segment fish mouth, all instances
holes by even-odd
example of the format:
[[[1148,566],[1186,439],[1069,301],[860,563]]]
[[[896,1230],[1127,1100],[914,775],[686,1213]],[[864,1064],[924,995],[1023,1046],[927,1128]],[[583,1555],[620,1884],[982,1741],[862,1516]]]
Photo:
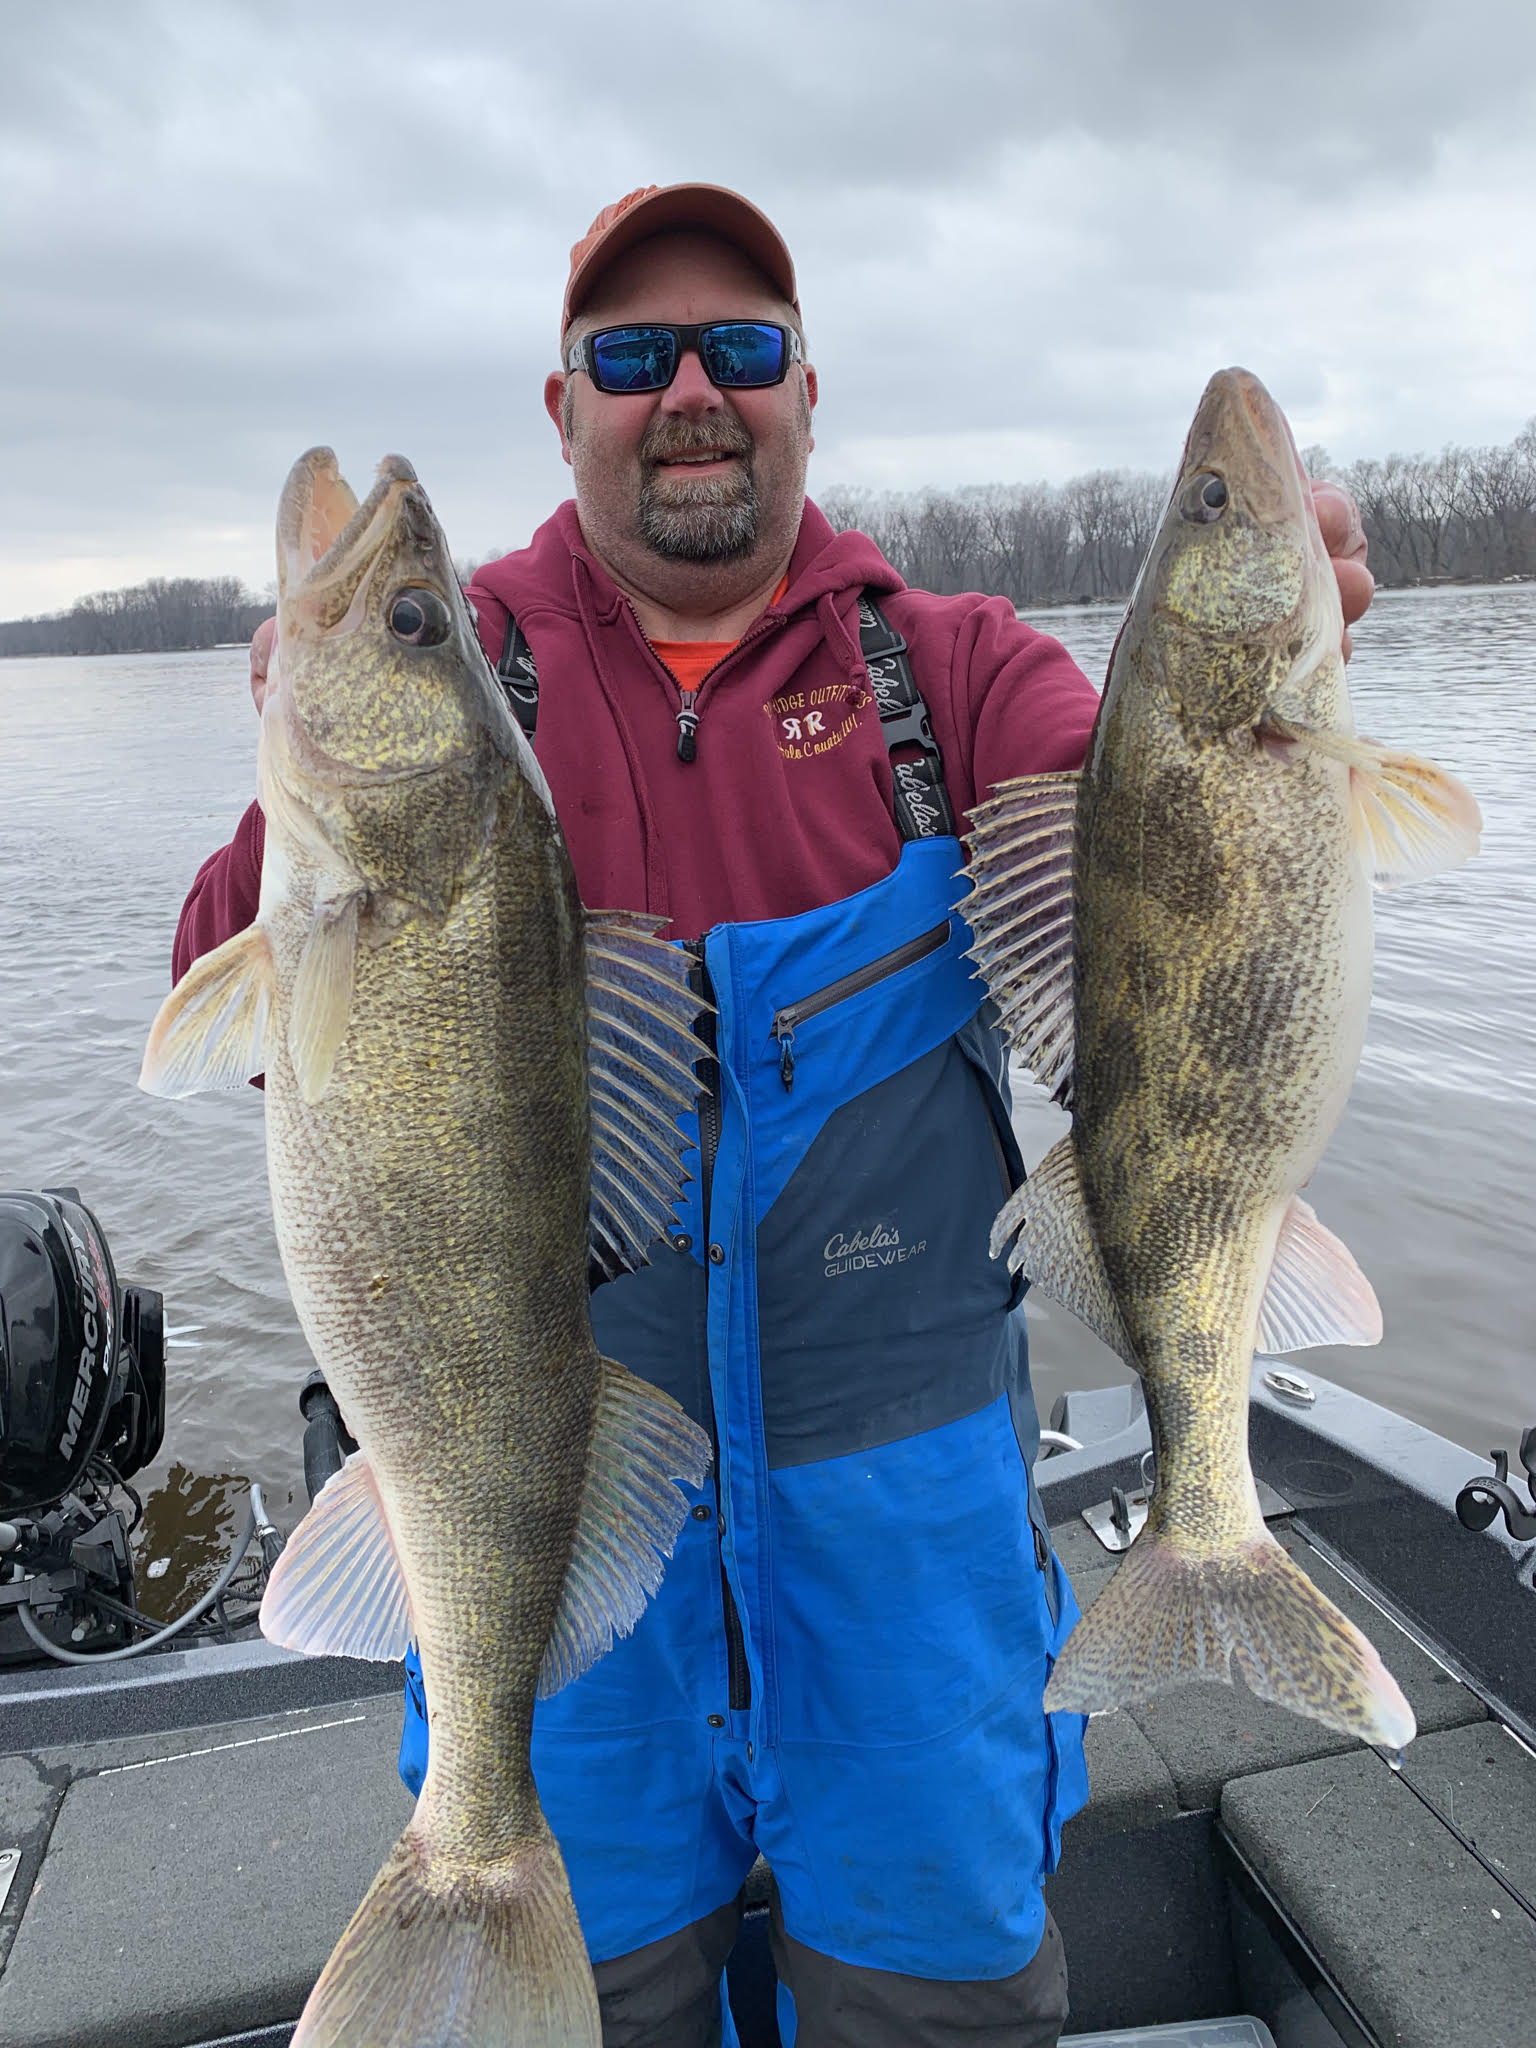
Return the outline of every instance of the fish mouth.
[[[411,464],[399,455],[386,455],[379,464],[374,485],[361,504],[342,474],[333,450],[323,446],[310,449],[295,462],[282,491],[277,522],[280,638],[286,624],[333,632],[341,626],[371,568],[399,527],[405,527],[426,567],[440,549],[436,520]],[[303,616],[284,619],[284,609],[303,601]]]
[[[1205,472],[1223,479],[1240,514],[1258,526],[1273,527],[1298,522],[1315,537],[1316,551],[1324,553],[1304,470],[1287,420],[1257,375],[1237,366],[1218,371],[1208,382],[1187,439],[1181,469],[1181,486]]]
[[[384,456],[369,494],[360,502],[341,473],[333,450],[322,446],[309,449],[294,463],[283,489],[277,516],[278,626],[268,699],[275,727],[274,763],[286,759],[302,776],[353,789],[403,783],[440,773],[474,757],[478,737],[455,718],[444,721],[425,752],[388,759],[389,749],[370,744],[358,760],[337,749],[334,707],[304,679],[304,663],[324,645],[363,635],[358,653],[340,651],[351,690],[369,690],[367,632],[377,632],[383,642],[396,629],[383,610],[410,596],[435,617],[435,631],[421,643],[429,663],[435,651],[483,666],[483,655],[440,529],[411,463],[400,455]],[[409,647],[399,644],[394,652],[410,660]]]

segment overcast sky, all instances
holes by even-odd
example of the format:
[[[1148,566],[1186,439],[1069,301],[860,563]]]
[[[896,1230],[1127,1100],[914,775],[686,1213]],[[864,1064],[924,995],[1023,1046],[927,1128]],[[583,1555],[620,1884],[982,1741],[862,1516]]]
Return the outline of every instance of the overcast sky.
[[[1337,459],[1510,439],[1536,410],[1536,4],[1518,0],[778,0],[594,0],[537,9],[511,0],[0,0],[0,440],[0,618],[59,606],[82,592],[175,572],[272,578],[272,513],[288,463],[309,444],[330,441],[356,484],[389,449],[415,462],[460,557],[521,544],[568,488],[542,402],[570,246],[600,206],[635,186],[694,177],[741,188],[777,221],[793,249],[822,396],[811,489],[1057,479],[1097,466],[1170,467],[1207,374],[1240,361],[1265,378],[1304,444],[1323,442]]]

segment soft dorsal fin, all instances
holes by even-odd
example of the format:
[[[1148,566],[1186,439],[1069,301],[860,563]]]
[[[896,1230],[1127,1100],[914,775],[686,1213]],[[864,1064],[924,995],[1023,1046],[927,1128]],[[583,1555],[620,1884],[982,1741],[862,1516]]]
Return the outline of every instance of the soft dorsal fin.
[[[649,1245],[666,1230],[687,1177],[681,1164],[685,1141],[676,1119],[695,1105],[701,1087],[693,1066],[706,1050],[692,1031],[703,1001],[690,987],[688,955],[655,935],[664,920],[635,913],[589,914],[586,924],[588,1050],[591,1127],[591,1251],[594,1262],[609,1278],[644,1263]]]
[[[150,1093],[177,1099],[205,1090],[238,1089],[264,1068],[263,1042],[275,984],[275,971],[266,933],[258,922],[194,962],[161,1005],[152,1026],[139,1077],[139,1087]]]
[[[365,1452],[359,1450],[326,1482],[275,1564],[261,1603],[260,1624],[268,1642],[304,1653],[343,1655],[375,1661],[393,1661],[403,1656],[413,1633],[410,1599],[375,1479]]]
[[[1000,1027],[1036,1080],[1063,1104],[1070,1105],[1073,1051],[1073,844],[1079,773],[1065,772],[1017,779],[998,785],[993,798],[972,810],[967,874],[973,891],[959,906],[977,938],[970,952],[1000,1012]]]
[[[611,1648],[615,1635],[629,1635],[658,1587],[689,1505],[679,1487],[700,1488],[708,1471],[712,1456],[708,1435],[665,1393],[604,1358],[574,1549],[539,1680],[539,1695],[546,1698],[577,1677]]]

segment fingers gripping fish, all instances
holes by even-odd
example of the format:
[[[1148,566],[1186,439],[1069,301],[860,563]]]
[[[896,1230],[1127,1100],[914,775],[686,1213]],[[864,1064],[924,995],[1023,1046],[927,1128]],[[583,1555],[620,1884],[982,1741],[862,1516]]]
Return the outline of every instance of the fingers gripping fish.
[[[1374,1650],[1266,1532],[1247,1456],[1247,1401],[1253,1352],[1380,1341],[1381,1312],[1356,1262],[1300,1197],[1342,1111],[1363,1041],[1370,991],[1371,891],[1442,871],[1477,849],[1478,807],[1454,777],[1355,735],[1342,660],[1339,595],[1287,423],[1255,377],[1232,369],[1212,379],[1192,427],[1171,502],[1144,566],[1114,653],[1086,768],[1007,784],[972,815],[969,916],[978,960],[1022,1060],[1072,1113],[1072,1129],[996,1219],[992,1249],[1084,1321],[1144,1379],[1158,1476],[1146,1528],[1055,1664],[1045,1704],[1089,1712],[1146,1698],[1188,1677],[1243,1678],[1256,1693],[1366,1740],[1399,1746],[1414,1735],[1413,1713]]]
[[[589,1256],[610,1273],[638,1263],[666,1224],[683,1178],[677,1117],[697,1096],[687,960],[643,916],[585,914],[542,775],[485,662],[439,527],[408,463],[388,457],[360,506],[325,449],[296,463],[280,503],[278,677],[264,705],[258,778],[267,834],[257,923],[191,968],[156,1018],[141,1083],[169,1096],[265,1074],[268,1163],[278,1241],[299,1318],[361,1448],[324,1488],[275,1568],[261,1612],[268,1639],[297,1649],[392,1660],[419,1643],[432,1735],[429,1769],[415,1815],[326,1965],[294,2036],[299,2044],[506,2042],[597,2048],[597,2001],[559,1850],[541,1813],[528,1760],[534,1698],[573,1679],[634,1625],[652,1592],[710,1455],[707,1438],[670,1399],[598,1355],[587,1314]]]

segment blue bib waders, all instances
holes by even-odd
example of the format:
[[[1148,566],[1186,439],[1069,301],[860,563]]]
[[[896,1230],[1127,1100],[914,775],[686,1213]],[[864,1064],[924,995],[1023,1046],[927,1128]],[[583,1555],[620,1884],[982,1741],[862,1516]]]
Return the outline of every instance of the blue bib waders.
[[[719,1087],[676,1227],[643,1271],[599,1288],[591,1306],[599,1348],[668,1391],[716,1437],[717,1468],[684,1524],[660,1591],[631,1637],[536,1713],[533,1764],[594,1961],[616,1957],[692,1923],[734,1896],[759,1851],[773,1866],[789,1934],[841,1961],[940,1980],[1001,1979],[1031,1961],[1044,1929],[1041,1877],[1055,1865],[1061,1825],[1087,1798],[1081,1717],[1042,1712],[1048,1669],[1078,1611],[1049,1543],[1029,1471],[1039,1442],[1019,1289],[987,1249],[991,1220],[1023,1172],[1008,1117],[1003,1046],[982,1016],[956,901],[961,850],[949,835],[911,842],[891,875],[857,895],[789,919],[714,927],[703,946],[716,1015]],[[427,1756],[418,1682],[409,1684],[400,1773],[418,1789]]]

